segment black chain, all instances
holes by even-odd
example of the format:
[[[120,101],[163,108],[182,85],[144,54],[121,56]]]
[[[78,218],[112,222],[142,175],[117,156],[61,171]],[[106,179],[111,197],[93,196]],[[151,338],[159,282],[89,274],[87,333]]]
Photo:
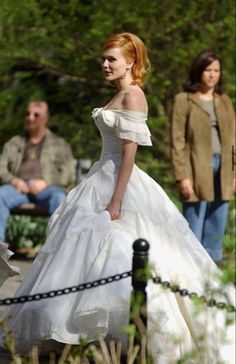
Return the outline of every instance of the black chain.
[[[178,293],[182,296],[184,297],[188,296],[190,299],[194,300],[194,299],[199,301],[199,303],[205,304],[209,307],[215,307],[219,309],[226,309],[226,311],[230,313],[235,312],[236,312],[236,308],[233,305],[222,302],[217,302],[215,299],[211,298],[207,298],[204,294],[203,296],[199,296],[194,292],[190,292],[186,289],[181,289],[178,285],[174,284],[169,283],[171,282],[166,281],[162,281],[161,276],[157,276],[152,278],[153,283],[158,284],[159,284],[163,287],[169,289],[174,293]]]
[[[50,298],[80,291],[85,291],[83,290],[94,288],[103,285],[122,280],[122,279],[127,278],[132,276],[132,271],[128,271],[120,274],[116,274],[116,275],[105,278],[100,279],[92,282],[82,283],[82,284],[69,287],[57,290],[50,291],[45,293],[39,293],[31,295],[12,298],[8,298],[0,300],[0,305],[22,304],[22,303],[41,300],[43,299]]]
[[[50,291],[45,293],[39,293],[32,295],[23,296],[12,298],[7,298],[0,300],[0,306],[2,305],[21,304],[27,302],[36,301],[48,298],[52,298],[57,296],[61,296],[67,294],[82,291],[104,285],[124,279],[132,276],[133,271],[129,271],[119,274],[115,275],[90,282],[85,283],[57,290]],[[205,304],[209,307],[215,307],[219,309],[225,309],[229,312],[236,312],[236,309],[233,305],[222,302],[217,302],[215,299],[211,298],[208,299],[205,295],[199,296],[194,292],[190,292],[186,289],[181,289],[178,285],[169,283],[168,281],[162,281],[161,276],[157,276],[152,278],[153,283],[158,284],[165,288],[170,289],[174,293],[178,293],[184,297],[188,296],[189,298],[193,300],[197,298],[200,302]]]

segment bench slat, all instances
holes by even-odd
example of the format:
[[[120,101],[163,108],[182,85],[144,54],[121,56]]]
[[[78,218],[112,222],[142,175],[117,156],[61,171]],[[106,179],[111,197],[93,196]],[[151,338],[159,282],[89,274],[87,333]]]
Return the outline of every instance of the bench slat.
[[[11,214],[17,215],[21,215],[40,216],[49,216],[48,210],[47,209],[37,205],[33,203],[29,203],[27,204],[23,204],[16,208],[12,209],[11,210]]]

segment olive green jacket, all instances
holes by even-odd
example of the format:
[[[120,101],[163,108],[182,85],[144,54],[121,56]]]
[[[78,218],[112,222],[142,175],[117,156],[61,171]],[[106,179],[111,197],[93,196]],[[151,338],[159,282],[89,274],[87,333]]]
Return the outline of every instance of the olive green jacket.
[[[212,158],[211,130],[212,129],[210,115],[204,110],[196,93],[188,93],[182,92],[176,96],[172,114],[171,131],[171,157],[176,181],[180,181],[184,179],[189,179],[192,181],[194,192],[188,201],[197,201],[201,200],[214,201],[213,175]],[[222,152],[221,157],[221,169],[220,173],[221,181],[221,196],[222,200],[230,200],[233,196],[234,159],[235,145],[235,115],[233,107],[229,97],[225,94],[215,94],[214,100],[216,116],[217,116]]]
[[[70,146],[62,138],[57,136],[47,128],[40,156],[40,160],[42,175],[48,186],[55,185],[65,187],[75,181],[75,163]],[[4,184],[9,183],[12,179],[17,177],[17,173],[21,164],[23,158],[26,141],[26,137],[18,135],[13,137],[4,145],[2,153],[0,156],[0,184]]]

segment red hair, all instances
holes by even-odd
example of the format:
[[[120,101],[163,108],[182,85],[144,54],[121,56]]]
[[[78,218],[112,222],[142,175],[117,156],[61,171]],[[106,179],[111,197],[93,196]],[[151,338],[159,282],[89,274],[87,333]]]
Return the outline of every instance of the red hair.
[[[136,85],[143,86],[145,77],[148,73],[150,67],[150,63],[147,55],[147,51],[144,44],[141,39],[132,33],[125,32],[123,33],[113,34],[107,38],[103,47],[102,50],[103,51],[113,48],[120,48],[123,55],[127,62],[133,62],[133,65],[131,69],[132,80],[133,78],[132,84]]]

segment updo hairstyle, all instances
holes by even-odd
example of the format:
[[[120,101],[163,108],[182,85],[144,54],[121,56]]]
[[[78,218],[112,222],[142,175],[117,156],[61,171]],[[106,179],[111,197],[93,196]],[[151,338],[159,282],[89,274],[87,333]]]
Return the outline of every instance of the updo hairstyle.
[[[147,51],[145,46],[141,39],[137,36],[131,33],[125,32],[123,33],[113,34],[107,38],[103,47],[101,52],[103,52],[109,49],[116,48],[120,48],[123,56],[128,63],[134,62],[131,70],[132,80],[133,80],[131,84],[140,86],[141,88],[144,84],[144,79],[147,75],[149,71],[150,67],[150,63],[147,55]]]

